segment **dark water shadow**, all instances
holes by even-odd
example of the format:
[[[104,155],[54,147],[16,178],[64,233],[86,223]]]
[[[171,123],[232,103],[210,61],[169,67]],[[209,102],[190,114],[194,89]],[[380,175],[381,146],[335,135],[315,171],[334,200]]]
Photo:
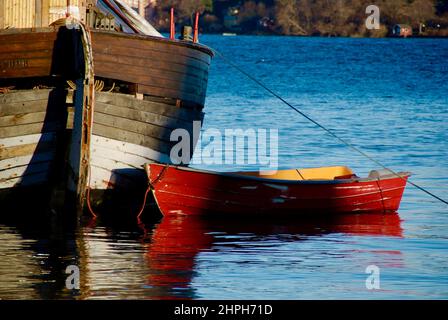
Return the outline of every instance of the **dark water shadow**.
[[[116,219],[121,219],[125,215],[125,219],[134,218],[138,213],[142,207],[145,201],[145,194],[148,187],[147,178],[144,169],[123,168],[121,169],[115,169],[111,171],[109,181],[103,181],[108,184],[106,189],[91,189],[89,200],[96,210],[103,218],[108,219],[112,217]],[[149,194],[146,203],[150,204],[154,202],[151,194]],[[85,213],[89,214],[88,209]],[[148,214],[153,215],[150,211]]]
[[[9,253],[3,258],[12,261],[0,278],[0,298],[15,299],[78,299],[81,295],[81,290],[66,290],[66,269],[68,265],[79,265],[78,234],[78,224],[72,219],[66,219],[60,216],[52,215],[48,210],[40,211],[33,209],[22,211],[17,210],[0,216],[0,229],[3,239],[0,250]],[[15,269],[24,270],[22,277],[23,284],[19,283],[18,279],[8,277],[9,272]],[[10,293],[6,284],[14,284]],[[31,295],[28,290],[33,291]]]

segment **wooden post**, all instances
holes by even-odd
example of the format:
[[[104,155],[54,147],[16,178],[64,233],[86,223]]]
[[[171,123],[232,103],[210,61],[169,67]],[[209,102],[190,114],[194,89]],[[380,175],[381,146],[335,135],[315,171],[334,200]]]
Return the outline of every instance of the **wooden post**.
[[[50,4],[50,0],[42,0],[41,9],[41,27],[48,27],[50,23],[49,20],[49,14]]]
[[[173,40],[174,40],[175,36],[175,31],[174,14],[174,8],[171,8],[170,13],[170,39]]]
[[[195,19],[194,33],[193,42],[196,43],[198,42],[198,34],[199,18],[199,12],[196,12]]]
[[[75,194],[76,202],[80,213],[84,207],[89,184],[90,152],[90,145],[92,130],[95,95],[93,61],[90,32],[81,26],[82,32],[82,43],[84,51],[85,70],[85,74],[83,78],[75,79],[76,88],[73,99],[74,107],[74,119],[68,163],[71,173],[68,177],[68,184],[67,189]]]
[[[71,14],[70,9],[71,11],[70,5],[71,7],[71,3],[70,0],[66,0],[66,7],[67,5],[66,13],[66,17],[69,17]]]

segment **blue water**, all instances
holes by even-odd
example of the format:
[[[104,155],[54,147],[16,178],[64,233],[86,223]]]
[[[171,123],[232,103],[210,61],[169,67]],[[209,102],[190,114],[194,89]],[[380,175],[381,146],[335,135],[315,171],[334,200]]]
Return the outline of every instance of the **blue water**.
[[[221,299],[448,299],[448,207],[409,185],[405,192],[398,216],[353,216],[324,221],[206,221],[188,218],[142,224],[87,220],[72,233],[64,234],[53,229],[44,231],[22,224],[0,223],[0,237],[5,238],[0,248],[0,298],[80,298],[87,299],[122,298],[152,299],[165,298]],[[443,198],[448,199],[448,41],[441,39],[354,39],[239,36],[235,37],[203,36],[201,41],[219,51],[317,121],[394,170],[413,172],[412,180]],[[348,148],[297,114],[216,57],[213,61],[209,84],[204,129],[267,128],[278,129],[279,167],[284,168],[342,165],[350,166],[359,175],[365,175],[377,166]],[[81,266],[81,290],[74,293],[64,288],[64,267],[72,263]],[[379,267],[380,289],[366,289],[366,269],[370,264]],[[196,167],[225,170],[256,169],[253,165],[218,166],[201,164]]]

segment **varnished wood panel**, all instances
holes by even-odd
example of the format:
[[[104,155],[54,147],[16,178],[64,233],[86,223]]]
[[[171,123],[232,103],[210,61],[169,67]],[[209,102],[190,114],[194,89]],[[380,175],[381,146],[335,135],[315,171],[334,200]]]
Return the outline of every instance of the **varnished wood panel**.
[[[171,41],[149,37],[122,36],[117,34],[102,32],[93,32],[93,48],[94,56],[97,60],[95,73],[99,76],[138,84],[137,88],[138,92],[150,95],[178,99],[204,105],[208,78],[208,70],[211,58],[211,53],[205,52],[200,49]],[[153,66],[143,66],[143,59],[153,61]],[[195,73],[195,69],[199,69],[199,72]],[[123,68],[116,67],[121,64]],[[170,69],[170,65],[176,66]]]
[[[144,55],[144,52],[140,52],[136,50],[129,51],[124,54],[115,54],[114,51],[122,51],[111,48],[107,53],[97,52],[95,54],[95,60],[100,64],[104,62],[113,63],[123,65],[129,64],[131,60],[133,66],[139,67],[143,70],[157,70],[158,73],[167,72],[176,75],[183,74],[204,80],[208,80],[209,66],[194,62],[194,61],[186,61],[179,59],[170,59],[170,56],[158,56],[156,60],[154,57]]]
[[[106,43],[111,43],[118,46],[122,46],[132,48],[153,49],[166,54],[175,54],[194,58],[209,64],[213,55],[212,51],[207,47],[189,42],[173,41],[166,38],[162,38],[149,36],[137,35],[94,30],[92,33],[92,37],[97,44],[103,41]]]
[[[94,47],[94,56],[104,60],[106,56],[118,57],[122,57],[125,59],[129,59],[136,58],[133,60],[143,59],[147,60],[151,59],[166,65],[180,65],[184,67],[187,66],[203,72],[208,72],[209,67],[209,63],[194,58],[173,53],[158,52],[158,51],[150,49],[138,48],[128,48],[125,46],[118,46],[105,42],[98,43],[93,43]]]
[[[152,37],[146,37],[108,32],[102,32],[94,31],[93,36],[93,49],[96,76],[136,84],[138,92],[158,97],[163,97],[181,100],[202,106],[204,105],[208,79],[208,70],[212,54],[210,50],[200,46]],[[57,32],[48,32],[49,27],[45,32],[41,30],[37,32],[26,32],[20,31],[16,33],[6,32],[0,32],[0,42],[8,43],[8,46],[0,46],[0,78],[41,77],[50,76],[56,71],[52,70],[55,41],[57,37]],[[64,59],[58,55],[57,59]]]

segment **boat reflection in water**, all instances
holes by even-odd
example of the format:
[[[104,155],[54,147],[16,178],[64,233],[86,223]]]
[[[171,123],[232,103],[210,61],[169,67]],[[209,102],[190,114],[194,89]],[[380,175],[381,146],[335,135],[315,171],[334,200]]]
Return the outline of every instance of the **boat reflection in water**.
[[[306,256],[300,255],[311,249],[312,262],[324,267],[329,262],[341,263],[342,267],[355,263],[364,264],[365,252],[385,266],[391,261],[398,269],[403,265],[401,251],[388,251],[389,245],[382,246],[387,250],[374,251],[363,243],[372,237],[376,239],[390,237],[403,237],[399,214],[366,214],[322,218],[318,219],[282,220],[267,219],[251,220],[207,219],[196,216],[174,216],[155,222],[136,225],[135,220],[85,220],[81,226],[68,227],[41,221],[37,223],[22,223],[0,220],[0,237],[2,241],[0,248],[0,298],[19,299],[182,299],[204,298],[198,291],[198,282],[203,274],[224,266],[228,257],[248,249],[253,255],[246,255],[244,259],[259,258],[265,259],[263,263],[255,266],[261,274],[274,259],[297,257],[304,260],[289,271],[292,275],[310,266]],[[66,267],[72,263],[80,267],[80,290],[72,291],[65,288]],[[333,253],[342,251],[349,256],[349,260],[340,259],[335,262]],[[352,251],[342,250],[340,241],[349,241]],[[248,265],[236,264],[229,272],[237,272]],[[283,274],[284,279],[289,279],[289,274]],[[290,270],[289,264],[284,270]],[[321,239],[321,244],[315,242]]]
[[[147,279],[148,288],[157,288],[156,293],[152,298],[169,299],[182,298],[195,298],[194,288],[191,287],[191,282],[196,272],[196,257],[202,252],[210,251],[215,252],[221,251],[215,246],[225,244],[227,251],[238,248],[249,239],[248,246],[257,246],[262,245],[264,241],[288,242],[295,241],[306,241],[307,237],[339,233],[355,236],[375,236],[402,237],[401,221],[398,214],[363,214],[361,215],[346,215],[313,219],[309,218],[292,220],[286,218],[280,221],[275,221],[263,219],[254,221],[253,219],[240,220],[225,218],[206,219],[200,216],[182,215],[162,219],[158,225],[145,237],[145,255],[149,273]],[[401,255],[401,251],[393,250],[385,250],[377,253],[389,255]],[[400,266],[400,263],[395,263],[395,267]],[[264,251],[259,254],[270,254]]]

